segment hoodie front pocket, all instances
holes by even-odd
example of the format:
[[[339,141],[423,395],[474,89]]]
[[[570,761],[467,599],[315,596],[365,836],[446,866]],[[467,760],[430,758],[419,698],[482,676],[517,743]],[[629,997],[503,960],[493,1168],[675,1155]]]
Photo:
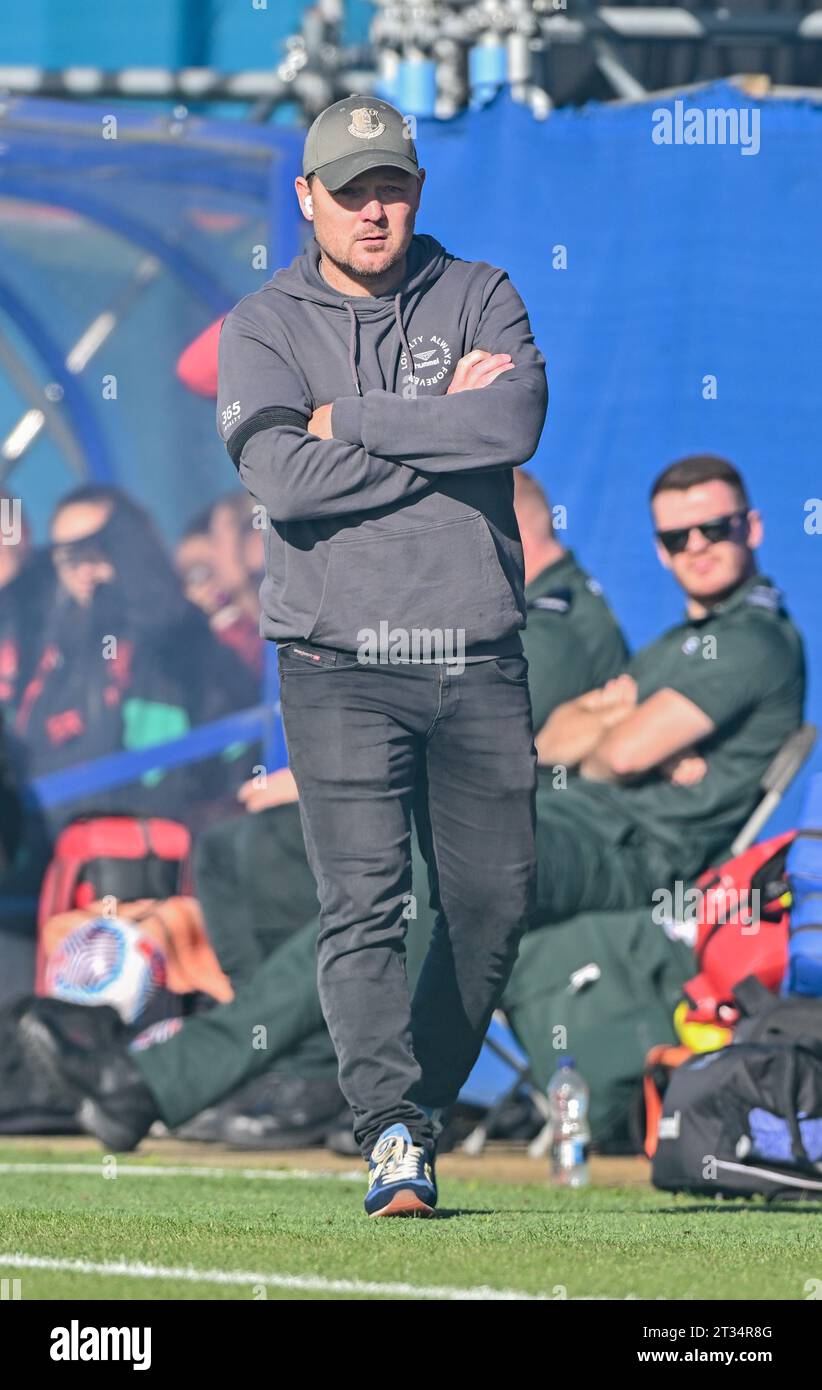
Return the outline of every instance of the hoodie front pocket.
[[[477,513],[459,519],[411,529],[384,528],[367,535],[330,543],[322,596],[308,640],[352,649],[367,639],[363,633],[380,635],[393,630],[410,635],[429,631],[466,646],[510,635],[520,624],[520,609],[483,516]]]

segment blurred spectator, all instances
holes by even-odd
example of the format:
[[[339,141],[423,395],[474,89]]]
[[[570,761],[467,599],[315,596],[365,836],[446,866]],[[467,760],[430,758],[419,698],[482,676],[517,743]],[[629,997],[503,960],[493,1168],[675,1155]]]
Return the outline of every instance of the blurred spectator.
[[[213,540],[210,533],[211,507],[207,507],[190,522],[177,544],[174,554],[174,563],[186,597],[210,618],[222,605],[224,598],[217,583]]]
[[[33,571],[24,570],[0,598],[0,631],[4,699],[13,709],[13,730],[26,746],[26,777],[35,777],[122,749],[145,748],[182,735],[191,728],[257,702],[259,685],[248,669],[213,638],[204,615],[186,599],[165,548],[148,514],[117,488],[93,484],[76,489],[60,502],[51,522],[50,564],[40,557]],[[95,805],[125,803],[126,809],[147,809],[145,793],[161,780],[163,811],[186,818],[189,799],[216,793],[214,758],[209,764],[145,774],[137,785],[95,797]]]
[[[211,530],[212,508],[208,508],[191,522],[175,549],[175,564],[187,598],[207,616],[213,635],[237,655],[258,680],[263,676],[263,647],[259,629],[259,611],[254,616],[225,594],[218,581],[217,548]]]
[[[211,514],[210,532],[213,541],[218,584],[225,595],[243,612],[253,619],[258,628],[260,619],[259,588],[265,574],[265,562],[263,530],[257,519],[260,509],[246,491],[236,491],[224,495],[215,502]]]

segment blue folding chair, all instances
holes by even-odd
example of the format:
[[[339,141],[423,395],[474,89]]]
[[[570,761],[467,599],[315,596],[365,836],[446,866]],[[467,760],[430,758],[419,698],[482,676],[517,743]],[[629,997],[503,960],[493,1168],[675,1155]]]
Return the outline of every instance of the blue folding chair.
[[[485,1110],[482,1119],[461,1144],[462,1151],[473,1156],[481,1153],[493,1131],[495,1120],[506,1104],[517,1095],[524,1095],[529,1099],[542,1119],[548,1121],[550,1114],[547,1099],[532,1080],[529,1061],[513,1034],[502,1011],[498,1010],[494,1014],[477,1061],[459,1095],[460,1102]]]

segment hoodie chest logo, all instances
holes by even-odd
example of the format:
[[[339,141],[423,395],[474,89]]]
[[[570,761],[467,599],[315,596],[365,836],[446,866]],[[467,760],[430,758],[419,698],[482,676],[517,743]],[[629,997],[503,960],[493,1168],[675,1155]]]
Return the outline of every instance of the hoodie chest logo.
[[[386,127],[380,119],[379,110],[371,108],[357,108],[352,113],[352,120],[347,131],[354,137],[362,139],[371,139],[377,137],[383,133]]]
[[[444,379],[450,370],[452,362],[452,351],[450,345],[442,336],[434,334],[426,338],[420,334],[408,341],[413,361],[413,381],[416,386],[434,386]],[[400,359],[400,367],[404,373],[408,371],[407,356],[404,349]]]

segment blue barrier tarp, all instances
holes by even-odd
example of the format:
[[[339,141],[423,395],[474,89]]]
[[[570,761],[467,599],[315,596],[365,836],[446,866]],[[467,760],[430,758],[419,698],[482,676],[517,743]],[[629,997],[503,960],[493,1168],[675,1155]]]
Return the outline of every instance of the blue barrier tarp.
[[[819,422],[819,325],[822,320],[822,179],[822,106],[803,100],[752,101],[733,86],[719,84],[682,96],[687,108],[759,107],[759,153],[744,155],[740,146],[654,144],[655,109],[674,109],[674,97],[628,106],[559,110],[542,124],[506,97],[448,123],[420,122],[417,145],[428,175],[418,227],[437,236],[453,253],[506,267],[529,307],[537,341],[547,357],[551,392],[548,422],[532,469],[567,512],[567,539],[602,581],[633,644],[643,644],[682,615],[680,592],[655,559],[647,503],[649,483],[665,465],[684,454],[709,451],[727,456],[742,470],[766,522],[760,567],[778,581],[808,644],[810,682],[808,718],[822,724],[822,638],[818,615],[822,578],[822,535],[807,530],[809,500],[822,498]],[[801,781],[770,824],[774,832],[797,818]],[[716,377],[716,400],[704,399],[703,377]],[[555,247],[567,248],[567,269],[554,269]],[[822,769],[822,750],[818,746],[811,765]]]

